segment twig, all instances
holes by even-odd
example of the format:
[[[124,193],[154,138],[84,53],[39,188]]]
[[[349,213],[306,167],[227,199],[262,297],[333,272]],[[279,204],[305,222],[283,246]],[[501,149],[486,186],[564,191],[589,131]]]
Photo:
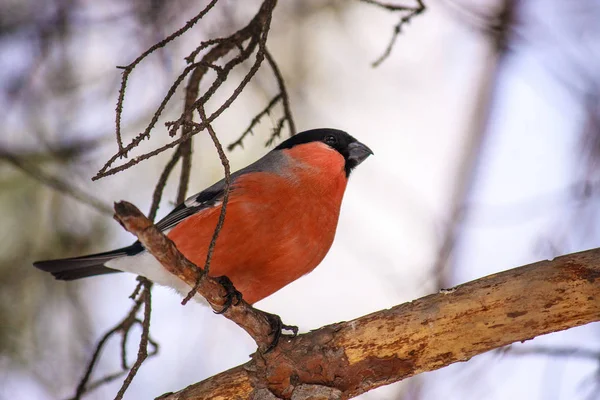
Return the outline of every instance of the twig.
[[[185,298],[183,299],[182,304],[185,305],[194,295],[197,291],[201,283],[202,276],[209,274],[211,260],[218,236],[223,226],[226,213],[226,208],[229,200],[230,184],[230,167],[229,162],[221,144],[211,124],[206,122],[207,129],[217,151],[224,169],[225,179],[225,185],[223,199],[218,221],[213,234],[207,253],[203,274],[198,276],[195,284]],[[202,121],[206,121],[206,114],[203,106],[200,106],[199,110]]]
[[[211,46],[219,44],[227,40],[225,37],[225,39],[221,38],[217,38],[201,42],[201,44],[185,58],[186,62],[191,63],[193,63],[197,55],[203,50]]]
[[[176,198],[176,203],[179,204],[185,201],[189,183],[191,170],[192,152],[192,142],[193,138],[190,137],[187,141],[183,142],[180,146],[182,157],[182,162],[180,180],[177,197]]]
[[[193,112],[187,112],[198,97],[200,82],[208,69],[208,65],[213,65],[214,60],[207,55],[195,67],[186,87],[186,92],[183,108],[183,116],[186,121],[193,121]],[[181,143],[178,149],[182,157],[182,165],[179,186],[176,201],[177,205],[181,203],[185,200],[189,183],[191,171],[192,147],[192,137]],[[182,137],[189,133],[190,128],[187,124],[182,127]],[[217,71],[218,75],[222,74],[220,67]]]
[[[279,119],[276,125],[272,130],[271,136],[270,137],[265,144],[266,147],[271,146],[276,139],[279,138],[284,125],[287,120],[288,119],[284,116]]]
[[[144,287],[141,293],[140,297],[144,305],[144,319],[142,323],[142,327],[143,329],[139,345],[137,358],[130,370],[120,389],[114,400],[118,400],[122,399],[125,392],[131,383],[141,365],[148,356],[147,347],[150,341],[149,334],[151,311],[151,291],[152,283],[146,279],[144,277],[142,281]]]
[[[414,0],[417,4],[414,6],[400,6],[373,0],[361,0],[362,2],[382,8],[391,12],[405,13],[400,18],[399,22],[395,25],[392,36],[386,48],[381,56],[372,63],[372,67],[377,67],[389,57],[398,37],[400,34],[404,25],[408,23],[416,16],[424,12],[426,8],[422,0]]]
[[[264,57],[266,39],[270,28],[271,14],[277,0],[265,0],[262,5],[259,11],[250,23],[244,28],[232,35],[230,40],[219,45],[211,50],[203,59],[205,61],[215,60],[224,56],[234,49],[238,48],[236,44],[241,45],[245,40],[250,39],[250,42],[246,49],[242,49],[239,55],[226,64],[208,90],[189,107],[178,120],[168,122],[171,131],[178,129],[184,120],[186,115],[194,110],[199,110],[199,105],[205,105],[207,101],[211,98],[219,87],[223,84],[231,70],[236,66],[240,64],[250,56],[258,44],[258,51],[256,55],[256,60],[242,81],[242,89],[247,84],[257,71]],[[203,129],[206,129],[205,123]]]
[[[166,38],[155,44],[148,49],[134,60],[133,62],[126,66],[118,68],[123,69],[122,79],[116,108],[116,117],[115,121],[116,127],[116,137],[120,156],[126,156],[127,153],[124,149],[121,136],[121,117],[123,109],[123,105],[128,77],[136,66],[145,58],[158,49],[163,47],[167,44],[187,31],[208,13],[214,6],[218,0],[212,0],[202,11],[189,21],[181,28]]]
[[[256,73],[265,57],[265,45],[270,26],[272,12],[276,4],[276,0],[264,0],[258,12],[249,24],[227,38],[216,40],[210,43],[215,45],[198,63],[187,67],[172,87],[153,118],[150,125],[142,133],[138,135],[126,146],[113,155],[92,179],[96,180],[117,173],[182,143],[200,131],[206,128],[206,123],[211,123],[225,111],[237,98],[241,92]],[[204,105],[222,85],[231,70],[249,57],[254,51],[258,47],[255,61],[246,75],[230,97],[199,126],[184,133],[177,139],[159,148],[134,158],[119,166],[111,168],[112,164],[119,158],[133,149],[143,140],[148,137],[162,110],[170,99],[174,90],[189,72],[214,66],[217,60],[223,58],[234,49],[241,49],[240,55],[232,59],[217,71],[217,77],[206,92],[192,104],[188,106],[177,120],[167,122],[166,125],[171,135],[186,123],[193,110],[198,110],[200,105]],[[245,49],[242,44],[247,40],[251,41]],[[203,70],[198,74],[203,75]],[[209,47],[207,43],[204,47]]]
[[[372,0],[359,0],[362,2],[367,4],[374,5],[380,8],[386,9],[386,10],[395,12],[396,11],[413,11],[415,7],[407,6],[401,6],[393,4],[381,2],[382,1]]]
[[[158,344],[153,340],[149,338],[149,319],[145,318],[143,322],[135,317],[142,305],[145,305],[145,313],[150,310],[150,290],[152,283],[144,278],[138,278],[140,282],[130,297],[134,298],[134,304],[124,319],[118,324],[106,333],[98,342],[91,359],[87,366],[84,374],[79,382],[72,400],[79,400],[86,393],[96,388],[105,383],[110,382],[124,375],[128,367],[126,359],[125,346],[127,340],[128,334],[132,327],[138,324],[142,326],[143,330],[142,336],[146,344],[150,343],[154,349],[146,356],[152,356],[158,353]],[[99,359],[102,350],[109,339],[119,332],[122,339],[121,344],[122,352],[121,357],[122,371],[108,375],[93,382],[88,384],[92,373]],[[140,294],[141,285],[145,286]]]
[[[255,116],[251,121],[248,127],[241,135],[237,140],[233,142],[227,147],[228,151],[232,151],[237,146],[243,147],[243,141],[247,135],[252,134],[252,131],[260,121],[262,117],[270,113],[272,109],[282,98],[280,93],[273,98],[264,109]]]
[[[290,137],[296,133],[295,125],[290,106],[289,97],[280,71],[273,57],[266,47],[264,49],[265,57],[271,68],[276,79],[280,91],[278,95],[272,99],[265,109],[255,116],[248,127],[237,140],[228,146],[229,151],[233,150],[236,146],[243,146],[243,141],[248,134],[252,132],[253,129],[264,115],[269,113],[278,101],[282,99],[283,107],[283,115],[273,129],[270,137],[266,143],[266,146],[270,146],[275,140],[280,137],[283,126],[287,120],[288,124]]]
[[[103,214],[111,215],[112,213],[108,206],[98,199],[82,191],[69,183],[49,174],[30,164],[24,161],[17,156],[4,150],[0,150],[0,160],[5,160],[39,182],[57,191],[62,194],[78,200],[87,205],[91,206],[99,212]]]
[[[280,93],[282,98],[284,113],[285,120],[287,120],[290,133],[290,137],[296,134],[296,129],[291,110],[288,92],[284,83],[283,77],[275,60],[269,51],[265,47],[265,56],[267,61],[271,67],[274,74],[276,78]]]
[[[166,183],[170,174],[179,160],[181,156],[181,151],[179,146],[163,170],[155,187],[153,195],[153,199],[148,216],[149,220],[155,220],[156,216]]]

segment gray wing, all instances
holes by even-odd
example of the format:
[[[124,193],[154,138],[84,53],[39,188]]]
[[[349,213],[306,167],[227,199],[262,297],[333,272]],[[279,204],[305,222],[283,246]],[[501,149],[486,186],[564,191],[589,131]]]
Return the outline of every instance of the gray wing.
[[[172,228],[185,219],[194,214],[204,209],[212,207],[223,199],[225,187],[225,182],[222,180],[201,192],[187,199],[173,210],[156,224],[156,226],[159,230],[164,231]]]
[[[225,189],[225,179],[223,179],[203,191],[190,197],[180,204],[155,225],[159,230],[164,231],[171,229],[185,219],[204,209],[213,207],[221,202],[223,198]],[[286,165],[287,161],[287,157],[279,151],[275,150],[269,153],[254,163],[236,172],[231,175],[231,182],[230,193],[235,190],[235,181],[240,176],[252,172],[263,172],[282,173],[281,167]]]

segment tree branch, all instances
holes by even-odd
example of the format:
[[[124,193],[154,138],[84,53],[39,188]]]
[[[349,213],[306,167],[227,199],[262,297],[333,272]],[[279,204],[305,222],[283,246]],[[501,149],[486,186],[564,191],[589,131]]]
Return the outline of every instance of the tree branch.
[[[194,135],[206,128],[206,124],[212,122],[222,114],[237,98],[246,85],[253,77],[260,67],[265,56],[265,45],[270,27],[272,12],[276,5],[276,0],[263,0],[261,7],[248,25],[227,37],[202,42],[186,59],[189,64],[177,78],[160,104],[146,129],[135,137],[126,146],[122,144],[120,132],[117,132],[118,152],[111,157],[91,180],[96,180],[126,169],[190,139]],[[190,96],[189,86],[186,97],[186,106],[177,120],[164,122],[170,136],[174,136],[180,127],[190,126],[194,129],[184,129],[181,136],[161,147],[138,156],[119,166],[112,166],[116,160],[125,157],[144,140],[150,137],[150,133],[154,127],[166,106],[185,77],[193,71],[195,76],[190,79],[189,85],[198,83],[209,67],[217,71],[217,76],[202,96],[195,98]],[[200,105],[205,105],[212,97],[228,78],[228,74],[237,66],[249,59],[256,49],[256,59],[233,93],[201,124],[189,124],[193,111],[198,110]],[[126,84],[126,77],[142,58],[126,67],[117,105],[117,131],[119,129]],[[222,66],[214,64],[219,60],[226,60],[228,55],[237,50],[241,52]],[[202,58],[198,63],[194,61],[200,51],[213,46]],[[212,6],[214,2],[205,8],[206,13]],[[192,26],[187,24],[185,30]],[[188,100],[192,101],[188,108]],[[246,41],[250,42],[244,47]]]
[[[426,7],[422,0],[415,0],[414,6],[397,5],[386,3],[376,0],[360,0],[364,3],[376,6],[391,12],[400,13],[400,18],[398,22],[394,27],[392,36],[386,48],[381,56],[372,63],[372,67],[377,67],[389,57],[396,43],[397,38],[401,34],[403,26],[409,23],[412,19],[425,11]]]
[[[99,212],[105,214],[111,214],[110,208],[100,200],[91,195],[84,192],[69,182],[51,174],[33,164],[26,161],[20,157],[6,150],[0,148],[0,161],[4,160],[39,182],[51,188],[64,195],[74,198],[84,204],[91,206]]]
[[[476,355],[518,341],[528,340],[536,336],[577,326],[600,320],[600,248],[557,258],[551,261],[543,261],[488,276],[459,286],[350,321],[326,326],[294,338],[286,338],[272,352],[265,354],[255,353],[251,361],[188,387],[178,392],[162,395],[161,400],[220,398],[299,398],[298,391],[308,385],[321,388],[338,389],[329,395],[314,398],[351,398],[379,386],[398,381],[416,374],[437,369],[459,361],[466,361]]]

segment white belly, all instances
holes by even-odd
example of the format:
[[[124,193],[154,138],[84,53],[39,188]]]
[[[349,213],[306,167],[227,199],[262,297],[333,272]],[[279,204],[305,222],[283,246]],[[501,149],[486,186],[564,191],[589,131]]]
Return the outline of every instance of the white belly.
[[[167,271],[149,252],[145,251],[136,255],[117,258],[104,263],[107,267],[126,272],[128,272],[143,276],[155,283],[159,285],[174,289],[185,298],[192,288],[176,276]],[[198,294],[195,294],[194,300],[207,305],[206,300]]]

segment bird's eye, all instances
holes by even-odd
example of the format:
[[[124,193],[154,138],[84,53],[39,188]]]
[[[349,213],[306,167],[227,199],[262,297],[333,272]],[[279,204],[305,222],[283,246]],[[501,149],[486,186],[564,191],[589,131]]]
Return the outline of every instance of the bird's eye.
[[[335,136],[331,135],[327,135],[324,140],[325,143],[329,145],[334,145],[337,143],[337,139]]]

